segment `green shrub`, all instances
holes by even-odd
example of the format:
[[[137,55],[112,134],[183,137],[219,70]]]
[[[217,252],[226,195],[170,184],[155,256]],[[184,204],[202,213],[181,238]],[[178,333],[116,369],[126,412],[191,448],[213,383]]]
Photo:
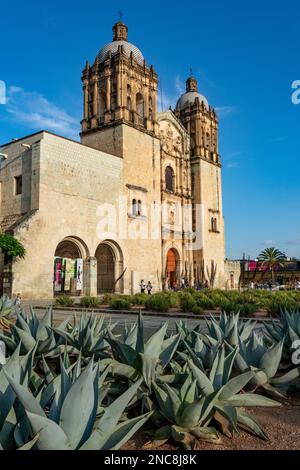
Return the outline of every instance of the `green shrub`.
[[[166,293],[158,293],[160,294],[155,294],[148,297],[145,304],[147,310],[151,310],[161,312],[166,312],[171,308],[172,302],[172,297]]]
[[[101,304],[105,305],[109,305],[112,299],[116,298],[116,294],[110,293],[105,293],[102,298],[101,300]]]
[[[80,305],[87,308],[95,308],[99,307],[100,302],[98,298],[97,297],[85,296],[87,297],[82,297],[80,300]]]
[[[197,306],[205,310],[213,310],[215,307],[213,300],[206,295],[201,292],[199,292],[194,295],[194,296]]]
[[[203,314],[204,312],[203,308],[202,308],[196,304],[195,304],[192,310],[193,313],[199,315]]]
[[[146,301],[148,297],[148,294],[142,293],[138,293],[133,296],[132,297],[132,304],[135,305],[145,305]]]
[[[71,297],[64,295],[62,295],[56,299],[56,304],[61,306],[70,307],[74,305],[74,299],[71,298]]]
[[[127,298],[123,297],[114,297],[110,302],[109,307],[114,310],[130,310],[131,308],[131,304],[129,300]]]
[[[187,312],[191,312],[196,305],[196,301],[192,294],[188,292],[184,292],[180,299],[180,307],[182,311]]]

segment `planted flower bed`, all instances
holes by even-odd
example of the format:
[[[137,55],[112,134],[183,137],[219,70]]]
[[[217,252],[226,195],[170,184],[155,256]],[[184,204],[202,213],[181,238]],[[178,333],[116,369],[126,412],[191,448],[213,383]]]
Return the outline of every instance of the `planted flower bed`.
[[[32,308],[29,314],[21,311],[16,311],[16,321],[0,333],[0,339],[6,344],[6,358],[2,357],[0,368],[0,447],[4,449],[119,449],[138,432],[150,434],[153,449],[170,442],[190,450],[203,447],[204,443],[222,443],[222,435],[231,438],[243,429],[263,440],[269,439],[266,432],[248,408],[265,407],[280,407],[290,394],[298,390],[299,367],[293,366],[294,342],[300,335],[300,318],[297,312],[283,312],[279,323],[264,326],[264,333],[255,331],[255,322],[240,320],[239,315],[222,314],[219,321],[212,317],[207,318],[207,329],[203,330],[198,326],[191,332],[182,320],[176,324],[177,334],[169,334],[166,322],[149,339],[144,341],[144,322],[141,315],[131,328],[126,327],[123,336],[115,335],[116,324],[107,323],[99,316],[82,316],[73,322],[66,320],[56,327],[53,323],[53,313],[50,307],[40,321]],[[15,307],[8,305],[12,312]],[[6,308],[5,319],[9,315]]]

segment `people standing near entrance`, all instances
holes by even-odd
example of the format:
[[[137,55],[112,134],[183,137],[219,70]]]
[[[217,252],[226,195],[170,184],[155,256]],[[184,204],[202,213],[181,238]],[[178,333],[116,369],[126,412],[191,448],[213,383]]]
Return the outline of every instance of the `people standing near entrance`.
[[[148,295],[151,295],[152,288],[153,288],[151,283],[152,282],[148,281],[147,288]]]
[[[150,281],[148,281],[146,288],[148,295],[150,295],[152,291],[153,287]]]
[[[145,293],[146,285],[143,279],[140,284],[141,293]]]

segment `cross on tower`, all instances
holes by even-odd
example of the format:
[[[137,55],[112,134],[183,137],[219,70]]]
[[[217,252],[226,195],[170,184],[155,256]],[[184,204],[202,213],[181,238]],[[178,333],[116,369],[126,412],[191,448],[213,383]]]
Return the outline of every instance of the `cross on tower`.
[[[193,70],[191,66],[190,68],[190,77],[194,76],[193,75]]]
[[[119,19],[119,21],[122,21],[123,17],[123,15],[122,11],[118,11]]]

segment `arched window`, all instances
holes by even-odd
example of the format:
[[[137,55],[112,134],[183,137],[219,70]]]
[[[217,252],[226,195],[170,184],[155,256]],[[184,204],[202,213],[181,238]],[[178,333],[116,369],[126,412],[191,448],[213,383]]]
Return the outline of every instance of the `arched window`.
[[[106,111],[106,95],[102,90],[99,94],[99,114],[100,120],[104,118],[104,115]]]
[[[167,166],[165,172],[165,179],[166,189],[170,191],[173,191],[174,189],[174,184],[173,182],[174,178],[174,174],[173,169],[169,166]]]
[[[149,97],[149,110],[148,114],[149,120],[153,120],[153,104],[152,97]]]
[[[205,141],[206,148],[210,148],[211,144],[210,134],[207,132],[206,135],[206,143]]]
[[[217,219],[213,217],[211,219],[211,231],[216,232],[217,232]]]
[[[137,215],[138,207],[137,208],[137,203],[136,199],[133,199],[132,202],[132,215],[135,216]]]
[[[136,98],[136,111],[141,120],[143,121],[144,117],[144,99],[142,94],[141,93],[137,93]]]
[[[132,104],[130,96],[128,96],[127,99],[127,107],[130,112],[132,108]]]
[[[138,200],[137,207],[137,214],[138,216],[142,216],[142,204],[141,200]]]

